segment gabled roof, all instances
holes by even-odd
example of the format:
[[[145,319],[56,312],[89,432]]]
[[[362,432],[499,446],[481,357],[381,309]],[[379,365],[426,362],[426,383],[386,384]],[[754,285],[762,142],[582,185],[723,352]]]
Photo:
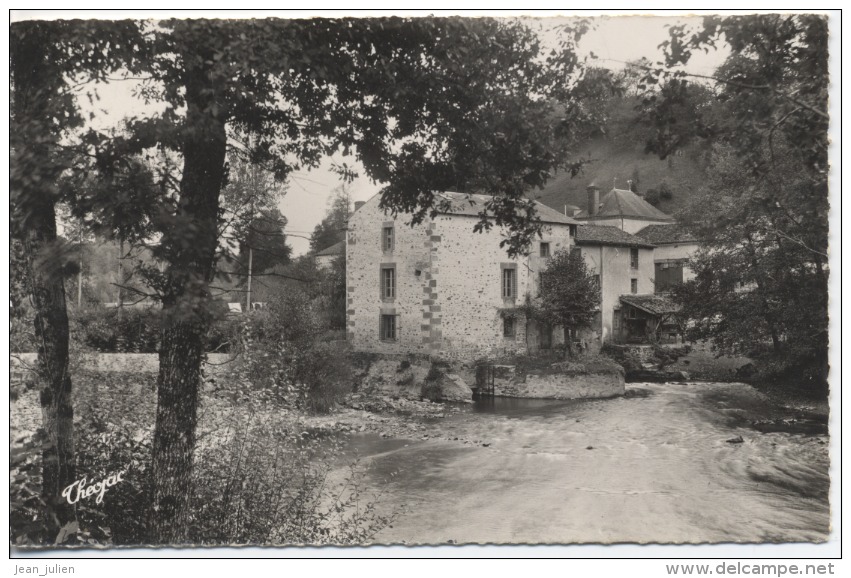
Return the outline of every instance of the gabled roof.
[[[468,194],[453,192],[440,192],[437,196],[450,202],[452,207],[450,211],[440,211],[446,214],[473,216],[478,216],[484,209],[485,203],[493,197],[488,195],[478,194]],[[565,215],[537,201],[534,201],[538,216],[544,223],[567,224],[579,224],[579,221]]]
[[[576,243],[579,245],[604,245],[638,247],[651,248],[655,247],[655,245],[613,226],[598,226],[585,224],[578,227],[576,237]]]
[[[656,208],[632,191],[614,188],[601,199],[600,208],[596,216],[589,216],[587,210],[578,215],[578,219],[589,219],[619,217],[644,219],[670,222],[675,221],[672,217]]]
[[[697,243],[698,239],[681,226],[676,224],[664,225],[648,225],[637,232],[635,236],[657,245],[664,244],[687,243]]]
[[[320,251],[316,253],[316,256],[336,256],[345,254],[345,241],[343,240]]]
[[[640,294],[620,295],[620,302],[630,305],[655,316],[673,313],[679,311],[680,307],[668,298],[662,295]]]

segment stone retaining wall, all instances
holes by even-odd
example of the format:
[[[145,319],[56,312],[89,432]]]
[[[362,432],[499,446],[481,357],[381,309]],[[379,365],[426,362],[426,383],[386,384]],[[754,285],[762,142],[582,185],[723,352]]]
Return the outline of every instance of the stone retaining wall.
[[[598,373],[574,374],[559,373],[540,374],[528,374],[523,378],[518,378],[510,381],[496,380],[495,387],[495,394],[500,396],[513,397],[552,399],[581,399],[608,398],[623,395],[625,391],[624,376],[622,372],[602,372]]]

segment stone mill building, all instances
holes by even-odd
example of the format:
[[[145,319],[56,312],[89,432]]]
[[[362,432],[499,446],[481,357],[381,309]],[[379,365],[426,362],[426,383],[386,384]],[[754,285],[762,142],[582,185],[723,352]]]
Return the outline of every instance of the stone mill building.
[[[440,194],[451,203],[451,209],[412,228],[406,221],[406,215],[391,218],[380,207],[378,194],[358,208],[349,219],[346,248],[347,270],[347,337],[355,350],[382,353],[423,353],[441,357],[472,358],[484,355],[527,351],[556,344],[563,339],[563,332],[503,314],[520,304],[527,294],[537,294],[538,273],[545,267],[547,258],[558,249],[571,249],[575,243],[578,221],[539,203],[536,208],[545,225],[544,237],[535,241],[532,253],[509,260],[498,230],[480,233],[472,231],[487,197],[448,192]]]

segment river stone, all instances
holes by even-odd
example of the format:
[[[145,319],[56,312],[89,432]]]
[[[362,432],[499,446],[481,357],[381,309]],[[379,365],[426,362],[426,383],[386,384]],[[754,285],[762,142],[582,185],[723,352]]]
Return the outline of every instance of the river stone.
[[[448,374],[440,381],[440,391],[438,399],[442,401],[472,402],[473,392],[471,388],[466,383],[463,378],[456,374]]]

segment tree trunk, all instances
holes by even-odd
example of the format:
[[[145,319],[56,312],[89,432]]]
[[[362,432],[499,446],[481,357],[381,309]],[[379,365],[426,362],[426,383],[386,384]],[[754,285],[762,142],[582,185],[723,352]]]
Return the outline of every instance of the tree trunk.
[[[62,490],[75,482],[74,436],[73,413],[69,367],[69,327],[63,281],[61,271],[50,265],[56,245],[56,226],[53,202],[45,202],[31,220],[24,242],[31,285],[31,293],[36,312],[34,324],[38,348],[38,362],[37,371],[41,388],[40,399],[44,436],[42,448],[43,474],[42,496],[56,518],[47,520],[49,532],[54,539],[60,528],[76,520],[75,508],[62,495]]]
[[[223,181],[226,144],[224,109],[208,71],[195,68],[188,71],[186,78],[187,124],[191,129],[184,132],[184,164],[177,218],[178,224],[164,235],[163,244],[169,267],[167,273],[169,283],[163,298],[163,329],[159,356],[158,401],[152,460],[153,494],[149,514],[149,535],[151,544],[180,544],[186,542],[196,433],[198,394],[204,350],[204,341],[211,318],[209,284],[213,277],[220,189]]]
[[[64,167],[57,155],[58,130],[54,122],[57,104],[54,98],[64,84],[61,72],[45,51],[51,35],[33,25],[22,35],[20,27],[12,61],[13,100],[11,129],[12,153],[10,187],[11,205],[15,212],[12,227],[22,244],[28,272],[29,290],[35,310],[34,325],[38,356],[37,368],[44,435],[42,445],[42,497],[48,508],[45,524],[47,542],[62,541],[76,520],[76,510],[62,495],[62,490],[75,481],[73,410],[69,369],[69,330],[63,274],[58,250],[55,205],[57,196],[56,183]]]

